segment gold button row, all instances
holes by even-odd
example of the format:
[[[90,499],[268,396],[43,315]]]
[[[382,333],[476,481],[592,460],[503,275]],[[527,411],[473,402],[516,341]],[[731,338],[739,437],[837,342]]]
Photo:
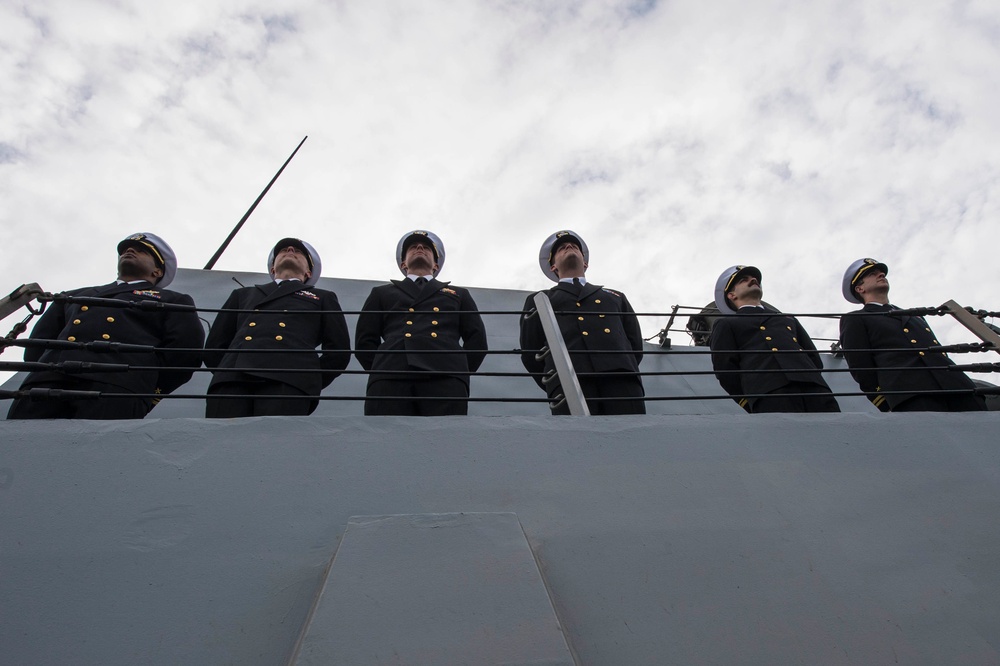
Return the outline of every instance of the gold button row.
[[[115,320],[114,317],[107,317],[106,321],[113,324]],[[75,325],[79,325],[82,321],[80,319],[76,319],[71,322]]]

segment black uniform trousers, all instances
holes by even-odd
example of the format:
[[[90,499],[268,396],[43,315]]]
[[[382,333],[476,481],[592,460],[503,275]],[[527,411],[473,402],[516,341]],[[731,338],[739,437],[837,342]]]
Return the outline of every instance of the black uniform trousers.
[[[131,397],[111,398],[104,397],[95,399],[75,398],[19,398],[14,400],[6,417],[10,420],[25,419],[95,419],[102,420],[143,419],[152,407],[149,399]],[[68,376],[65,378],[51,381],[38,381],[25,388],[36,389],[54,389],[78,391],[94,391],[119,394],[128,393],[128,391],[114,385]]]
[[[626,376],[612,376],[590,377],[578,375],[578,380],[586,400],[589,412],[592,416],[646,414],[644,387],[638,375]],[[569,406],[564,400],[554,407],[550,403],[551,415],[569,415]]]
[[[363,414],[370,416],[401,415],[406,416],[437,416],[468,415],[469,386],[462,380],[455,377],[441,376],[413,379],[383,379],[369,384]]]
[[[227,381],[214,384],[209,387],[206,405],[206,418],[234,418],[271,415],[304,416],[311,414],[316,398],[288,384],[245,375],[244,381]],[[239,396],[227,398],[217,397],[222,395]],[[275,396],[290,396],[285,398]]]
[[[839,405],[829,389],[812,383],[803,383],[793,382],[770,392],[767,396],[756,399],[753,404],[752,413],[801,413],[824,412],[841,412]],[[824,395],[810,396],[803,393],[828,393],[831,395]]]

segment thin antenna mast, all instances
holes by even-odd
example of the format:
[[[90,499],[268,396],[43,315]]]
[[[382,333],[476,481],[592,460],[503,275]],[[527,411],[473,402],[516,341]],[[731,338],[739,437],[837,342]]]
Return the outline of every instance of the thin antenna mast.
[[[308,136],[305,136],[260,194],[240,220],[223,243],[205,266],[203,270],[212,270],[218,260],[249,217],[277,179],[304,143]]]

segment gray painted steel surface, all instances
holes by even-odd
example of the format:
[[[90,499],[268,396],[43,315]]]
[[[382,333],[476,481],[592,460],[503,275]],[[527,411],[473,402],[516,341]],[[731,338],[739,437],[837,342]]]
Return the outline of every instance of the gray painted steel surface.
[[[294,662],[295,666],[384,663],[455,665],[483,663],[573,665],[573,660],[520,524],[513,513],[455,513],[351,517]]]
[[[267,418],[226,421],[175,418],[132,422],[3,422],[0,435],[0,664],[282,664],[289,657],[351,516],[459,512],[516,512],[574,653],[582,664],[940,664],[1000,662],[1000,459],[996,441],[1000,415],[992,413],[654,416],[637,417]],[[406,568],[410,563],[404,553],[386,552],[381,567]]]

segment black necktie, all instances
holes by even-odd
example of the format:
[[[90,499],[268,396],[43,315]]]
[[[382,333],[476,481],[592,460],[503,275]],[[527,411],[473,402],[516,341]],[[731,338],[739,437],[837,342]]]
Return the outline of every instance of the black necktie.
[[[578,278],[574,277],[572,282],[574,291],[578,297],[582,291],[583,286]]]

